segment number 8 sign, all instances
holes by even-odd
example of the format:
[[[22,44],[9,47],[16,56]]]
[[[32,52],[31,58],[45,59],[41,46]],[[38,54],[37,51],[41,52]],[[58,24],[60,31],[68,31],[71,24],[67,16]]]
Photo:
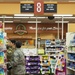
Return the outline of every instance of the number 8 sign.
[[[37,4],[37,12],[41,12],[41,3],[39,1]]]
[[[34,0],[34,14],[37,15],[43,15],[44,11],[44,4],[43,0]]]

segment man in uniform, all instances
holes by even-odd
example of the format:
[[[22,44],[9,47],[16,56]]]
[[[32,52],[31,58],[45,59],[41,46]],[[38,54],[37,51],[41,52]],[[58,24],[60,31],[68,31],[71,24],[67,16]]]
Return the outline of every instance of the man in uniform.
[[[8,40],[7,49],[7,62],[11,62],[13,55],[14,52],[16,48],[15,45],[16,41],[14,40]],[[9,70],[8,73],[8,75],[11,75],[12,74],[12,70]],[[8,66],[9,68],[9,63]]]
[[[15,45],[16,45],[16,51],[15,49],[14,54],[11,61],[11,64],[13,71],[14,74],[12,75],[25,75],[25,57],[23,52],[22,51],[21,47],[22,43],[19,41],[17,41]]]

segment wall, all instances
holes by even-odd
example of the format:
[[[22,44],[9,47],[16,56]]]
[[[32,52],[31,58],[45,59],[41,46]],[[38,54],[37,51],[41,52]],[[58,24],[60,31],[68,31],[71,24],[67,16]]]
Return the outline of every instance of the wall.
[[[40,33],[40,37],[43,39],[55,39],[56,38],[54,34],[50,33],[45,34],[45,33],[41,34]]]
[[[66,2],[62,2],[60,3],[59,1],[58,5],[57,9],[58,7],[57,12],[59,14],[75,14],[75,2],[71,2],[67,3],[69,2],[64,3]]]
[[[69,23],[68,26],[68,32],[75,32],[75,23]]]
[[[20,3],[0,3],[0,14],[6,14],[10,15],[11,13],[11,15],[15,14],[19,14],[20,12]]]
[[[7,15],[13,14],[11,15],[16,14],[22,13],[20,11],[20,2],[18,3],[0,3],[0,14],[9,14]],[[75,2],[65,2],[67,3],[63,2],[59,2],[55,3],[57,4],[57,14],[75,14]],[[46,13],[48,14],[43,14],[46,15],[52,15],[54,13]],[[47,3],[53,3],[51,2],[44,2]],[[25,2],[23,3],[27,3],[29,2]],[[34,3],[33,1],[32,3]],[[31,2],[30,1],[30,3],[31,3]],[[65,9],[64,10],[64,8],[65,8]]]

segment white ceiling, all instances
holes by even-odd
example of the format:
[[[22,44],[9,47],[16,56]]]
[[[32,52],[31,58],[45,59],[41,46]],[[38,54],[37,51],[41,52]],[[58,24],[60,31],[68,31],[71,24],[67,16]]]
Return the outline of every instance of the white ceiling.
[[[0,0],[0,2],[15,2],[26,1],[35,1],[33,0]],[[75,1],[75,0],[43,0],[46,1],[52,1],[63,2],[74,1]]]

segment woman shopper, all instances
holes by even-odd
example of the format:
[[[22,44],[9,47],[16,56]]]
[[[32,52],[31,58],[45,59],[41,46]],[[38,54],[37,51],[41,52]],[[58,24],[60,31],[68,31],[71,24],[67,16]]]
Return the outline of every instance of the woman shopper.
[[[22,43],[19,41],[17,41],[15,45],[16,45],[16,50],[14,52],[11,63],[12,68],[13,72],[13,75],[25,75],[25,57],[21,49],[21,47]]]

